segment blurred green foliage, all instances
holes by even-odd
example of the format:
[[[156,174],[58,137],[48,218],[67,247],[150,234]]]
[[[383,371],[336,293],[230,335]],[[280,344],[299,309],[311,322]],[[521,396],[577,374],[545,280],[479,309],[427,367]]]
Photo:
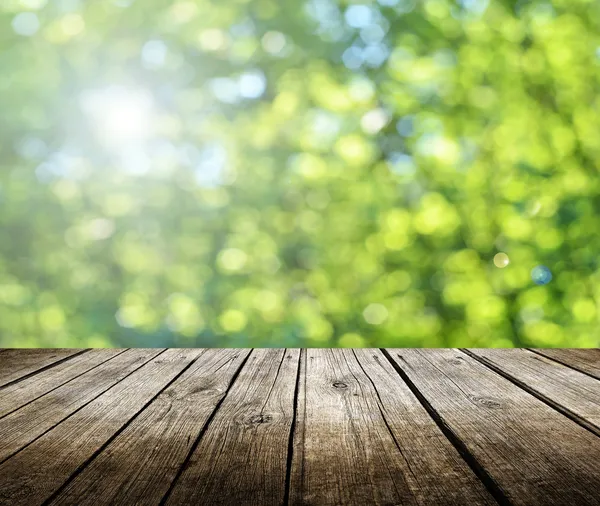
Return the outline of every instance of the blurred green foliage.
[[[0,346],[84,347],[119,346],[540,346],[583,347],[600,345],[600,216],[600,3],[596,0],[383,0],[359,3],[328,0],[102,0],[1,0],[0,13]]]

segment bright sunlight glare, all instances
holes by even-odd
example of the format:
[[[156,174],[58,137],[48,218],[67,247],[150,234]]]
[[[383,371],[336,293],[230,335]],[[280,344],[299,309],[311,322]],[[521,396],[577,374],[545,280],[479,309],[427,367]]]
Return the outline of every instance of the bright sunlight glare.
[[[107,88],[84,91],[80,96],[80,107],[90,119],[102,142],[106,143],[109,147],[118,148],[128,147],[148,140],[152,131],[152,122],[154,114],[154,101],[152,96],[147,90],[117,86],[111,86]]]

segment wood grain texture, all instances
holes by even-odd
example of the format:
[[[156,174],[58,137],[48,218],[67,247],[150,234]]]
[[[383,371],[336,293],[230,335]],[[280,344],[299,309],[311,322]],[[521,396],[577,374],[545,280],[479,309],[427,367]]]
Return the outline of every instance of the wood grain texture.
[[[571,367],[596,378],[600,380],[600,349],[532,349],[533,352],[547,357]]]
[[[387,351],[407,378],[422,394],[441,420],[464,445],[491,477],[499,489],[515,505],[538,505],[542,504],[565,505],[600,505],[600,439],[520,388],[458,350],[446,349],[426,350],[404,349]]]
[[[0,354],[0,387],[41,370],[69,357],[76,355],[85,351],[80,349],[6,349],[4,353]]]
[[[481,484],[427,415],[379,351],[359,351],[360,364],[352,350],[307,350],[301,378],[298,407],[298,419],[294,447],[289,504],[343,504],[354,505],[377,504],[488,504],[493,502]]]
[[[130,424],[64,489],[53,499],[52,504],[102,505],[117,504],[158,504],[166,493],[209,417],[226,393],[232,379],[249,354],[251,350],[223,350],[213,349],[206,351],[172,384],[166,389]]]
[[[282,505],[285,493],[286,466],[288,446],[293,417],[294,396],[300,350],[258,349],[254,351],[204,434],[168,498],[165,504],[228,505]]]
[[[600,506],[600,382],[594,375],[599,350],[461,350],[433,349],[371,350],[367,349],[133,350],[86,350],[59,358],[53,350],[39,350],[19,363],[15,357],[24,350],[0,350],[0,371],[9,379],[12,366],[17,372],[0,389],[0,505],[57,505],[162,504],[310,505],[476,505],[480,504]]]
[[[0,467],[0,504],[21,505],[40,504],[48,499],[95,454],[195,359],[201,354],[202,350],[181,350],[173,349],[165,351],[119,382],[103,395],[88,404],[5,462]]]
[[[113,350],[91,350],[85,353],[75,356],[53,367],[44,370],[21,381],[8,385],[0,390],[0,418],[74,379],[121,353],[126,350],[111,349]]]
[[[158,354],[161,350],[132,350],[127,351],[108,361],[101,366],[80,376],[75,380],[52,391],[36,400],[0,419],[0,463],[72,414],[77,410],[103,393]]]
[[[472,349],[466,351],[497,370],[501,371],[515,381],[519,383],[521,387],[531,391],[538,396],[600,436],[600,385],[599,381],[561,364],[526,350],[518,349]]]
[[[492,497],[432,419],[424,408],[382,353],[378,350],[359,349],[355,350],[343,350],[343,354],[348,356],[353,355],[371,383],[375,393],[374,398],[379,406],[383,418],[399,449],[400,457],[405,460],[411,472],[407,481],[418,504],[442,505],[447,504],[497,504]],[[367,390],[364,395],[371,395]]]

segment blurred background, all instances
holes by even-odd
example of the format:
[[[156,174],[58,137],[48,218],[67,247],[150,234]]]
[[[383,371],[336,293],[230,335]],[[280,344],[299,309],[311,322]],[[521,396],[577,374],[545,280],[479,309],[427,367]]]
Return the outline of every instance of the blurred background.
[[[102,0],[2,0],[0,7],[0,347],[209,346],[600,347],[600,184],[600,3],[595,0],[388,0],[349,2],[330,0]]]

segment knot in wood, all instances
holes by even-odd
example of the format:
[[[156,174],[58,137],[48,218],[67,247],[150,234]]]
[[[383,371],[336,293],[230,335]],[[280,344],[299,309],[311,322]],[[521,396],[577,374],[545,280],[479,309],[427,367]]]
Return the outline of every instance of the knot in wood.
[[[260,414],[252,416],[249,420],[251,424],[258,424],[267,423],[271,421],[272,421],[272,416],[267,414]]]
[[[347,388],[347,384],[342,382],[336,382],[332,385],[336,388],[340,388],[342,389]]]
[[[471,398],[475,403],[479,404],[488,408],[495,409],[502,407],[501,403],[494,399],[489,397],[479,396],[472,396]]]

